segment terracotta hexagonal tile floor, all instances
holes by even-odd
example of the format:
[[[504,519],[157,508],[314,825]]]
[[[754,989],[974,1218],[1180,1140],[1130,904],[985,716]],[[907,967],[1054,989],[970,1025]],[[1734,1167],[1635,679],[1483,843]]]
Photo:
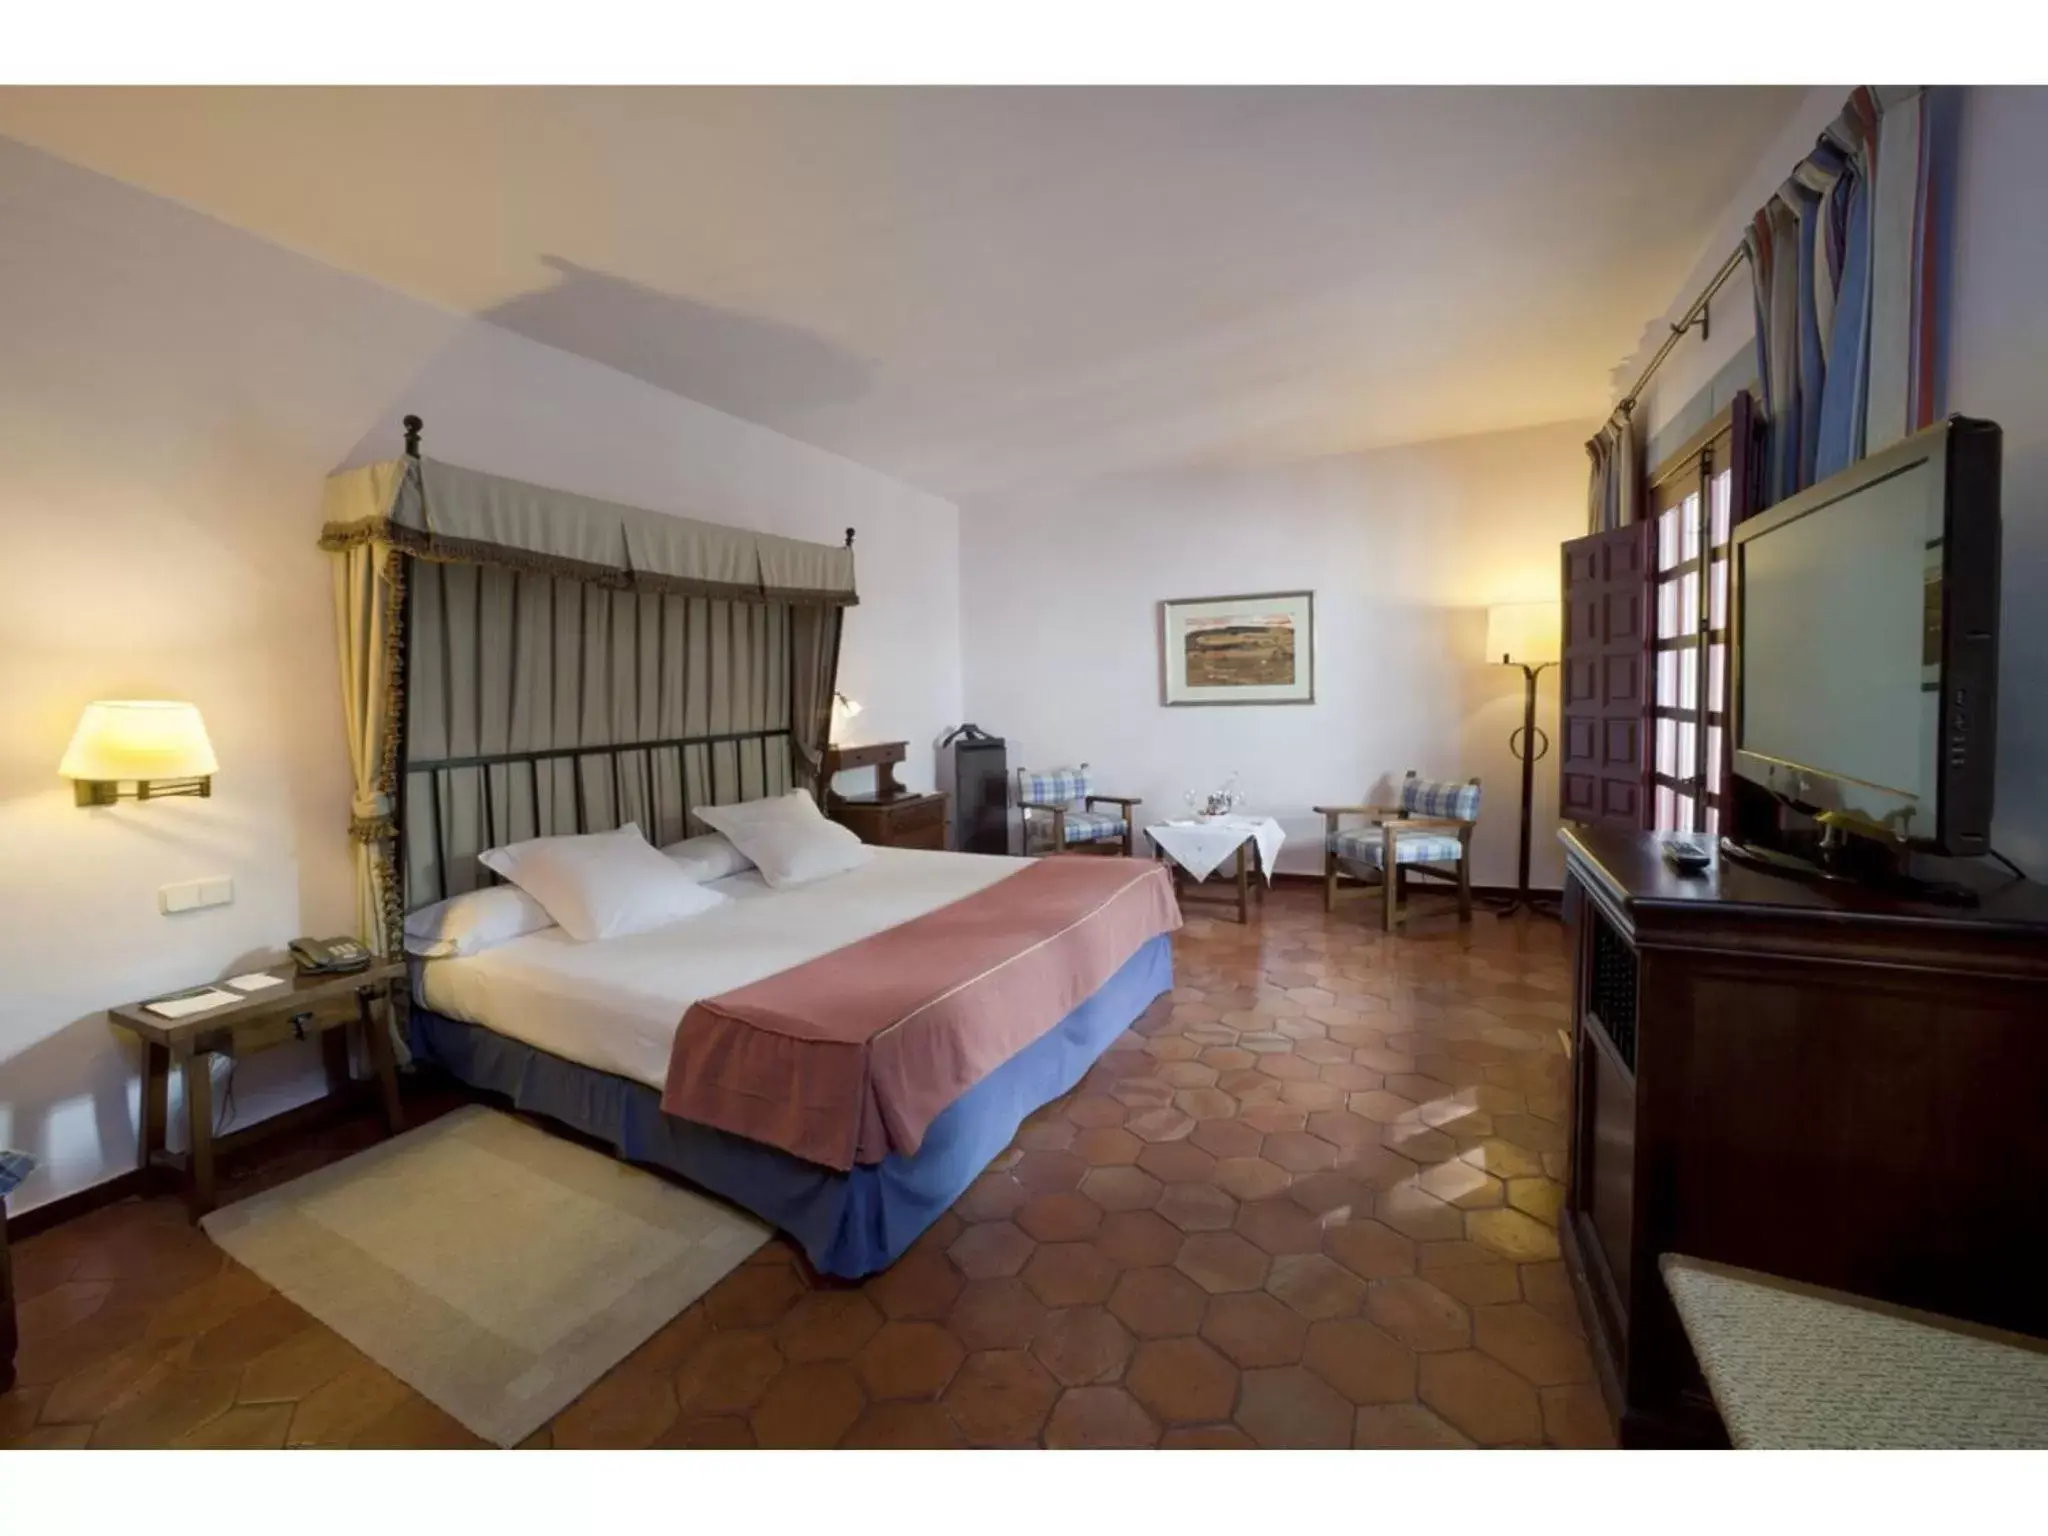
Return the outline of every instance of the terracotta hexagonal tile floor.
[[[1163,1424],[1183,1424],[1219,1421],[1229,1417],[1236,1399],[1238,1371],[1225,1356],[1200,1338],[1181,1337],[1149,1341],[1138,1347],[1126,1374],[1126,1384],[1134,1396]]]
[[[1128,1392],[1118,1387],[1086,1386],[1073,1388],[1063,1394],[1044,1430],[1044,1443],[1050,1448],[1142,1448],[1158,1444],[1161,1427]]]
[[[1201,1335],[1239,1367],[1248,1368],[1285,1365],[1299,1361],[1308,1329],[1305,1319],[1268,1293],[1235,1293],[1212,1299],[1206,1310]]]
[[[1083,1306],[1048,1312],[1035,1332],[1030,1348],[1035,1356],[1062,1386],[1076,1387],[1119,1380],[1134,1347],[1132,1337],[1114,1315],[1098,1306]]]
[[[1404,1446],[1613,1443],[1555,1238],[1570,1078],[1551,1016],[1569,982],[1555,925],[1421,916],[1387,939],[1359,905],[1326,917],[1314,890],[1278,887],[1246,927],[1193,915],[1175,941],[1177,985],[1100,1058],[1074,1093],[1034,1113],[1015,1141],[895,1267],[859,1283],[819,1280],[790,1243],[778,1238],[637,1349],[527,1443],[532,1446]],[[22,1339],[18,1385],[0,1397],[0,1445],[475,1445],[461,1426],[224,1256],[162,1196],[105,1208],[14,1244]],[[371,1144],[376,1123],[349,1119],[276,1142],[264,1162],[226,1169],[233,1195],[276,1183]],[[408,1086],[415,1121],[465,1101],[452,1089]]]

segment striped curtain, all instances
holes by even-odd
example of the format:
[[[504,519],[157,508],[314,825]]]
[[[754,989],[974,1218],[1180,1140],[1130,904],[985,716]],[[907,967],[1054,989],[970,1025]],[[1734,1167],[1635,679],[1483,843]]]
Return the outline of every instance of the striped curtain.
[[[1591,463],[1588,515],[1588,533],[1600,533],[1628,524],[1640,517],[1639,490],[1642,476],[1641,449],[1631,413],[1625,409],[1617,413],[1585,446]]]
[[[1953,175],[1957,88],[1862,88],[1855,91],[1810,155],[1755,217],[1744,240],[1754,284],[1758,376],[1768,433],[1762,502],[1769,505],[1932,423],[1942,411],[1949,230],[1953,221]]]
[[[798,729],[797,682],[830,700],[833,681],[791,666],[795,614],[836,634],[840,610],[625,590],[501,567],[412,560],[412,603],[406,673],[406,890],[409,909],[474,888],[486,877],[474,857],[485,848],[530,837],[610,829],[632,821],[657,846],[704,830],[690,818],[691,808],[783,794],[796,785],[800,764],[792,750]],[[588,753],[427,771],[420,764],[509,757],[575,747]],[[607,753],[607,744],[682,740],[693,744]]]

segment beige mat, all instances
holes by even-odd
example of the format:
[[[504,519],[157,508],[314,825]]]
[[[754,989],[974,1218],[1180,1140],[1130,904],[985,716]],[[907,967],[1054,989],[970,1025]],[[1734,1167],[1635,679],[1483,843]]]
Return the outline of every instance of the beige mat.
[[[516,1445],[766,1241],[770,1229],[745,1213],[492,1110],[471,1105],[313,1174],[210,1214],[203,1228],[233,1257],[479,1435],[500,1445]]]

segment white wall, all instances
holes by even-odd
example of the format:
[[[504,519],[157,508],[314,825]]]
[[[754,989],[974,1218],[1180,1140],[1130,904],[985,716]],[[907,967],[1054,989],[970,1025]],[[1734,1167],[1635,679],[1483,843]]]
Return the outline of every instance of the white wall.
[[[510,476],[800,537],[834,540],[855,525],[863,602],[847,620],[841,685],[866,705],[861,736],[928,742],[961,715],[956,511],[948,502],[622,375],[345,275],[183,209],[0,138],[0,546],[8,587],[0,623],[0,1141],[35,1152],[46,1165],[11,1203],[17,1212],[105,1179],[134,1162],[134,1053],[99,1013],[105,1006],[213,976],[302,932],[339,932],[353,921],[345,828],[349,806],[326,564],[315,548],[325,474],[395,453],[401,414],[422,413],[431,455]],[[222,765],[214,798],[80,811],[54,766],[86,700],[122,696],[188,697],[201,705]],[[241,1124],[296,1102],[318,1086],[309,1057],[284,1050],[251,1062],[237,1087]],[[159,884],[219,873],[235,878],[233,906],[165,918],[155,907]],[[929,784],[931,753],[914,749],[906,778]]]
[[[962,598],[967,716],[1009,740],[1011,767],[1090,762],[1104,791],[1144,796],[1143,816],[1185,815],[1184,791],[1204,792],[1238,770],[1252,810],[1275,815],[1289,834],[1282,869],[1320,870],[1320,823],[1311,806],[1386,798],[1406,767],[1437,777],[1482,776],[1486,799],[1475,845],[1475,880],[1513,884],[1520,772],[1505,743],[1522,718],[1522,674],[1482,662],[1486,604],[1556,596],[1560,541],[1584,531],[1587,423],[1570,423],[1280,467],[1106,479],[1025,502],[967,505],[962,518]],[[1162,707],[1157,606],[1162,599],[1298,589],[1316,593],[1316,702],[1312,706]],[[1554,756],[1538,765],[1532,883],[1558,886]],[[1555,734],[1555,670],[1544,673],[1538,718]]]
[[[2048,163],[2048,88],[1974,87],[1964,91],[1958,151],[1950,325],[1948,410],[1994,420],[2004,427],[2003,609],[1995,842],[2037,878],[2048,878],[2048,642],[2048,393],[2042,389],[2042,359],[2048,356]],[[1652,339],[1689,304],[1756,211],[1839,111],[1848,89],[1818,86],[1724,211],[1687,283],[1649,334]],[[1661,430],[1730,359],[1754,344],[1750,278],[1744,268],[1727,284],[1713,307],[1711,340],[1687,337],[1660,372],[1643,408],[1647,430]],[[1623,388],[1637,378],[1651,343],[1624,370]]]

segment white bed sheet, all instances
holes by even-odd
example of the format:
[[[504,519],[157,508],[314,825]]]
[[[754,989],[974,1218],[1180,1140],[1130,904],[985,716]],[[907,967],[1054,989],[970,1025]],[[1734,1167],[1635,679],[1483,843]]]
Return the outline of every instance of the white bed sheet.
[[[425,1005],[448,1017],[479,1025],[574,1062],[660,1088],[665,1082],[674,1034],[691,1003],[752,983],[961,899],[1013,873],[1028,861],[1003,856],[876,848],[872,859],[853,870],[800,886],[772,890],[754,870],[713,882],[710,888],[735,898],[726,905],[681,924],[615,939],[578,943],[559,927],[548,928],[477,954],[423,962],[418,992]]]

